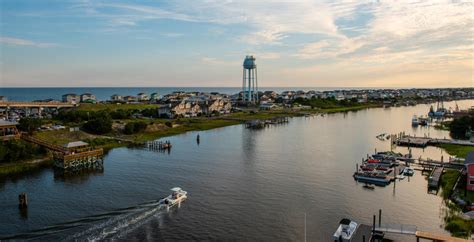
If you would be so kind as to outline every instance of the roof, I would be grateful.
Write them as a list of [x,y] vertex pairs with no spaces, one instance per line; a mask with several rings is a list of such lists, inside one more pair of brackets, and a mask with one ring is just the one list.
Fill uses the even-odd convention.
[[75,142],[70,142],[67,144],[63,146],[66,148],[72,148],[82,146],[87,146],[88,144],[88,143],[81,141],[73,141]]
[[467,164],[473,164],[474,162],[474,151],[469,151],[471,152],[468,152],[465,158],[465,159],[464,163]]
[[4,120],[0,120],[0,126],[7,126],[18,125],[18,123],[16,122],[12,122]]

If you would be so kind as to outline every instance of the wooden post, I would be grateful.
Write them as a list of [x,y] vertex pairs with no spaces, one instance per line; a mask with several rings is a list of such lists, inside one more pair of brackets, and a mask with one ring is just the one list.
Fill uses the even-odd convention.
[[22,209],[26,208],[28,207],[27,194],[25,193],[21,193],[19,196],[19,208]]
[[382,211],[383,210],[379,209],[379,229],[381,226],[381,221]]

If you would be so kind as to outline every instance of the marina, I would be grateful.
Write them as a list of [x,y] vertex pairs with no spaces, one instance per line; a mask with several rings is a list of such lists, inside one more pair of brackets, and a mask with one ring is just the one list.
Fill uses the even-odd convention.
[[[115,231],[108,224],[116,225],[119,221],[124,234],[110,233],[108,239],[142,240],[148,238],[159,240],[218,240],[226,238],[232,240],[304,240],[304,214],[307,214],[307,241],[330,241],[341,219],[346,218],[370,226],[375,204],[384,211],[387,222],[416,225],[418,230],[449,237],[439,211],[444,208],[442,197],[427,192],[428,182],[418,169],[419,156],[441,162],[441,155],[448,164],[448,155],[437,147],[428,146],[424,149],[411,148],[413,162],[398,161],[399,166],[387,176],[395,178],[406,164],[415,170],[414,175],[392,182],[384,187],[364,188],[365,183],[354,181],[353,175],[356,163],[362,164],[360,157],[390,150],[390,140],[373,138],[382,133],[417,132],[416,136],[423,136],[424,130],[411,130],[410,115],[427,109],[427,105],[384,109],[372,109],[307,118],[292,118],[290,123],[256,131],[239,125],[204,131],[192,132],[165,138],[173,145],[171,155],[158,155],[145,149],[123,147],[110,150],[103,158],[103,172],[82,175],[74,178],[56,178],[53,170],[43,170],[23,179],[2,181],[0,195],[3,218],[0,222],[0,238],[13,236],[18,240],[33,238],[40,240],[61,240],[73,235],[78,240],[99,238],[102,231]],[[156,211],[158,201],[171,193],[169,189],[178,186],[193,195],[178,209],[171,209],[168,214]],[[18,195],[22,192],[28,193],[28,209],[27,220],[18,209]],[[393,151],[399,159],[410,152],[407,147],[394,146]],[[441,138],[448,136],[447,131],[430,129],[430,137]],[[397,241],[416,241],[414,234],[408,240],[400,234],[391,233],[390,238]],[[52,203],[56,209],[54,213],[47,212]],[[388,157],[389,153],[380,153],[380,157]],[[196,144],[198,133],[202,142]],[[362,143],[360,137],[367,137]]]

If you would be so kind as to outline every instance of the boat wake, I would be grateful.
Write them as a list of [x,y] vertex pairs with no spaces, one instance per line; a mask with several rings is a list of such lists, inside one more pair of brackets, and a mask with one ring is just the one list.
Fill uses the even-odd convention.
[[[153,201],[140,205],[116,210],[109,213],[95,215],[73,221],[63,223],[32,231],[25,233],[3,238],[0,239],[11,240],[64,240],[68,241],[77,240],[93,240],[116,239],[122,238],[131,232],[150,221],[151,219],[156,218],[167,212],[166,207],[157,201]],[[63,235],[69,235],[66,237]]]

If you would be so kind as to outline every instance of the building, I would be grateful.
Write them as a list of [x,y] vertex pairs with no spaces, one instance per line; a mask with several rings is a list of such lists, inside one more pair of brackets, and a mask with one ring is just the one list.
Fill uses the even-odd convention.
[[16,126],[19,124],[15,122],[3,121],[5,120],[0,120],[0,141],[7,141],[9,140],[20,139],[20,134]]
[[474,152],[472,151],[470,152],[468,152],[464,162],[466,167],[467,179],[466,183],[467,189],[467,190],[474,191]]
[[201,106],[201,113],[208,115],[212,114],[213,113],[222,113],[220,114],[230,113],[232,106],[230,102],[226,100],[222,99],[216,99],[218,100],[207,101],[203,104],[199,105]]
[[149,99],[148,95],[144,93],[138,93],[137,96],[138,101],[148,101]]
[[68,94],[64,94],[62,97],[62,101],[65,102],[75,104],[80,102],[80,96],[76,94],[70,93]]
[[0,102],[4,102],[8,101],[7,97],[5,96],[0,96]]
[[113,101],[118,102],[123,101],[123,97],[121,95],[115,94],[111,96],[111,101]]
[[158,93],[153,93],[150,95],[150,99],[152,100],[156,100],[155,101],[159,99],[160,99],[160,97]]
[[137,98],[133,96],[127,96],[123,97],[123,100],[127,102],[136,102],[137,100]]
[[90,93],[85,93],[80,95],[80,101],[83,102],[94,103],[96,102],[96,98],[95,95],[94,95]]

